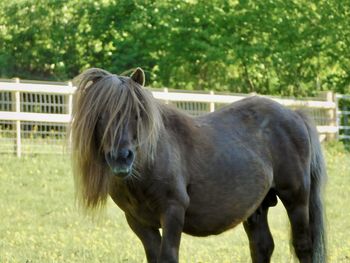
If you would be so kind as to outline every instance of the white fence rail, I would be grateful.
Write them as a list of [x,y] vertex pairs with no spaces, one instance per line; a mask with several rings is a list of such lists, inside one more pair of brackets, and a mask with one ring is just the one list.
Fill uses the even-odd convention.
[[[62,144],[65,140],[67,125],[71,119],[72,105],[72,97],[75,89],[70,82],[65,85],[34,83],[25,83],[21,82],[17,79],[15,83],[11,82],[0,82],[0,152],[9,152],[16,153],[19,157],[23,153],[34,153],[58,151],[62,150]],[[176,106],[194,115],[198,115],[212,111],[221,106],[230,103],[240,100],[251,95],[229,95],[215,94],[211,91],[209,94],[172,91],[165,89],[160,90],[152,90],[154,97]],[[328,92],[323,100],[300,100],[270,97],[272,99],[286,106],[294,108],[306,108],[310,109],[317,124],[317,128],[323,139],[326,136],[334,138],[338,135],[339,129],[348,129],[349,127],[342,127],[337,109],[337,101],[342,95],[334,96],[332,93]]]

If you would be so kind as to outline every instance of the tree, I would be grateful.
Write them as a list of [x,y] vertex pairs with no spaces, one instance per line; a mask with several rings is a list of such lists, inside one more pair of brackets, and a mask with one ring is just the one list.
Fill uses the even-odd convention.
[[37,0],[33,1],[17,0],[0,2],[0,77],[14,77],[57,80],[66,80],[73,77],[87,67],[101,67],[116,73],[140,66],[146,70],[148,85],[155,87],[165,86],[170,88],[244,92],[301,96],[313,95],[323,90],[332,90],[343,93],[350,92],[350,57],[350,30],[348,26],[350,18],[350,4],[333,0],[307,1],[298,0],[292,1],[273,0],[263,1],[241,0],[210,1],[198,0],[163,0],[155,1],[125,0],[81,1],[77,0],[63,1]]

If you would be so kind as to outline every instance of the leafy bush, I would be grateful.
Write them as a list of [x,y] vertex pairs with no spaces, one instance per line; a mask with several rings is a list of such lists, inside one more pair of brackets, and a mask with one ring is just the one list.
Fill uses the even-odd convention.
[[342,93],[350,93],[350,57],[343,54],[350,54],[350,46],[348,42],[350,32],[349,21],[350,3],[333,0],[291,1],[231,1],[173,0],[149,1],[127,0],[81,1],[77,0],[63,1],[37,0],[32,1],[17,0],[0,2],[0,76],[37,79],[66,80],[73,77],[86,67],[101,67],[116,73],[120,73],[128,69],[141,65],[147,72],[149,85],[156,87],[164,86],[183,89],[200,89],[235,92],[256,92],[264,94],[275,94],[300,96],[313,95],[322,90],[332,90]]

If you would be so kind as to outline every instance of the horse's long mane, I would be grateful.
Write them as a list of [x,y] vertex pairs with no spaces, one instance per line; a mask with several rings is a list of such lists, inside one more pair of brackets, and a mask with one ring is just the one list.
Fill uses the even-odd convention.
[[[142,153],[137,155],[138,161],[147,162],[152,161],[158,138],[159,132],[162,127],[162,122],[159,104],[153,97],[150,92],[137,83],[132,78],[117,76],[101,69],[93,68],[87,70],[75,78],[74,83],[77,87],[73,101],[72,123],[70,129],[72,144],[73,169],[76,191],[76,195],[79,203],[86,209],[91,210],[102,207],[105,203],[109,190],[109,171],[104,161],[104,157],[100,145],[113,142],[116,139],[124,125],[137,116],[137,144],[138,152]],[[107,113],[108,119],[102,138],[98,138],[96,132],[96,128],[103,113]]]

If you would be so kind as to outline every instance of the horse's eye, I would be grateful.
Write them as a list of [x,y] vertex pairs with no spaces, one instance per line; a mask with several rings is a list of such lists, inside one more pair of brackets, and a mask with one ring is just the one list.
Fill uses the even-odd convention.
[[135,115],[135,119],[137,122],[138,118],[138,115]]
[[137,136],[136,133],[133,137],[133,140],[136,141],[137,140]]

